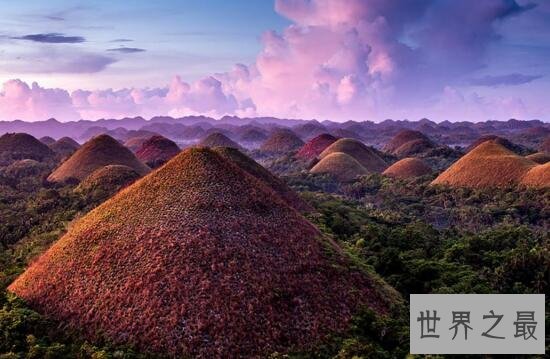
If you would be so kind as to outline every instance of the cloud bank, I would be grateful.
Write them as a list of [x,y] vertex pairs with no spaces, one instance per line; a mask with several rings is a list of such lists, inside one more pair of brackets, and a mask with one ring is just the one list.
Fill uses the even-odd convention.
[[[499,116],[529,116],[525,104],[518,98],[488,98],[472,93],[465,94],[460,87],[465,84],[489,87],[515,85],[531,82],[539,77],[519,74],[474,77],[475,72],[486,68],[486,54],[490,45],[501,40],[496,26],[533,8],[534,4],[520,5],[514,0],[466,0],[456,1],[434,0],[275,0],[275,10],[293,23],[281,32],[267,31],[262,36],[262,49],[253,64],[237,64],[231,71],[211,75],[189,84],[176,76],[169,85],[159,89],[79,90],[70,93],[57,89],[45,89],[35,84],[29,86],[16,80],[5,84],[0,97],[0,113],[5,117],[14,117],[32,120],[55,116],[63,119],[134,116],[205,114],[216,116],[231,114],[252,116],[263,115],[340,120],[382,120],[388,117],[401,118],[418,118],[426,116],[439,116],[435,120],[456,119],[482,120]],[[507,113],[494,113],[489,110],[499,104]],[[142,49],[120,48],[110,50],[131,53]],[[99,61],[99,68],[108,64]],[[29,109],[25,103],[33,103]]]

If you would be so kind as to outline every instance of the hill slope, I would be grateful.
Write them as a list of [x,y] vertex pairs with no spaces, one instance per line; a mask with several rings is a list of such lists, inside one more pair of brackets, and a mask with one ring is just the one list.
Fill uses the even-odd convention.
[[131,343],[138,347],[179,357],[266,357],[270,352],[306,349],[318,342],[329,333],[346,328],[353,313],[364,303],[382,314],[388,311],[388,297],[394,292],[377,290],[373,278],[353,266],[334,243],[322,237],[318,230],[262,183],[207,148],[192,148],[184,151],[164,166],[120,192],[75,223],[66,234],[24,272],[9,288],[35,308],[92,338],[101,332],[114,343]]
[[13,160],[30,159],[41,161],[45,159],[53,157],[53,153],[48,146],[41,142],[31,135],[24,133],[6,133],[0,137],[0,162],[8,162]]
[[70,179],[76,179],[80,181],[84,179],[96,170],[107,165],[124,165],[133,169],[141,175],[147,174],[151,169],[138,160],[132,152],[110,136],[106,135],[101,135],[91,139],[82,146],[47,178],[51,182],[61,182]]
[[304,143],[295,133],[288,129],[279,129],[274,131],[262,145],[260,148],[262,151],[276,153],[290,152],[295,150],[301,147]]
[[256,178],[264,182],[286,202],[290,206],[300,211],[313,211],[312,207],[299,197],[297,193],[287,186],[284,182],[262,166],[249,157],[245,155],[236,149],[225,147],[218,147],[214,149],[219,155],[228,160],[233,162],[246,172]]
[[218,147],[227,147],[239,149],[242,147],[225,135],[219,132],[213,132],[205,137],[200,141],[199,146],[204,147],[211,147],[209,148]]
[[395,163],[386,169],[382,174],[392,177],[399,178],[408,178],[417,177],[421,176],[426,175],[432,172],[431,168],[422,160],[417,158],[405,158]]
[[522,178],[519,185],[530,187],[541,188],[546,188],[550,187],[550,162],[535,166],[528,171]]
[[320,155],[326,148],[338,140],[339,139],[329,134],[321,134],[313,138],[303,145],[297,153],[295,157],[306,160],[310,160],[314,159]]
[[476,147],[457,161],[435,179],[431,184],[444,184],[456,187],[485,188],[486,187],[503,187],[517,185],[522,177],[535,165],[535,163],[514,153],[496,142],[490,141],[485,141]]
[[139,149],[135,153],[137,158],[152,168],[155,168],[163,164],[178,154],[180,150],[176,143],[160,135],[156,135],[144,141]]
[[311,173],[318,174],[329,174],[339,181],[344,182],[348,182],[353,180],[360,175],[365,175],[370,172],[362,166],[356,159],[346,153],[338,152],[334,152],[322,158],[310,171]]

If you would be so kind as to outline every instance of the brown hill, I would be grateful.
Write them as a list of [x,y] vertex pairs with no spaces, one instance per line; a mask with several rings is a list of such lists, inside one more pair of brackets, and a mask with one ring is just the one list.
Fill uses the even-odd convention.
[[526,158],[538,164],[544,164],[550,161],[550,154],[542,152],[539,152],[526,156]]
[[521,154],[523,152],[523,148],[513,143],[507,139],[496,135],[486,135],[479,138],[470,145],[466,150],[468,152],[472,150],[484,142],[491,141],[504,147],[513,152],[517,154]]
[[155,168],[165,163],[180,152],[180,148],[172,141],[162,136],[158,135],[150,138],[143,143],[140,149],[136,150],[136,157],[150,167]]
[[[384,147],[383,150],[392,154],[397,155],[397,150],[401,148],[400,153],[403,155],[408,156],[414,154],[414,150],[419,151],[435,147],[432,141],[425,135],[421,132],[413,130],[402,130],[395,135]],[[409,148],[401,147],[410,142],[413,142],[417,145],[410,145]]]
[[44,136],[39,139],[39,141],[48,146],[56,142],[57,141],[53,138],[49,136]]
[[410,158],[405,158],[395,163],[385,170],[382,174],[392,177],[399,178],[410,178],[423,176],[431,173],[432,169],[422,160],[417,158],[412,158],[408,157]]
[[550,153],[550,136],[543,141],[543,142],[540,147],[540,150],[541,152]]
[[107,165],[113,165],[115,164],[128,166],[133,169],[141,175],[147,174],[151,169],[138,160],[132,152],[110,136],[106,135],[101,135],[91,139],[82,146],[47,178],[51,182],[60,182],[71,179],[82,180],[98,169]]
[[75,223],[64,236],[26,270],[9,288],[34,308],[69,327],[77,329],[93,340],[100,332],[113,343],[132,344],[138,348],[179,357],[263,357],[271,353],[306,349],[325,338],[327,334],[344,330],[357,309],[366,304],[379,313],[386,313],[393,294],[363,271],[352,265],[342,251],[296,211],[287,205],[268,187],[210,149],[190,147],[164,166],[120,192]]
[[[4,174],[8,177],[18,179],[25,177],[32,176],[37,176],[43,173],[47,175],[48,166],[44,163],[39,162],[35,160],[29,159],[22,159],[14,162],[8,166],[3,169]],[[0,173],[2,173],[1,169]]]
[[145,141],[146,141],[153,136],[146,136],[144,137],[133,137],[124,142],[124,146],[131,150],[135,154],[142,146]]
[[216,147],[214,150],[221,156],[227,160],[231,161],[239,166],[243,170],[259,180],[264,182],[290,206],[300,211],[308,212],[313,210],[312,207],[299,197],[297,193],[287,186],[284,182],[262,166],[249,157],[240,152],[239,150],[227,147]]
[[329,134],[324,133],[310,140],[302,146],[298,152],[297,151],[296,157],[305,160],[312,160],[316,158],[329,146],[339,139]]
[[550,187],[550,162],[535,166],[530,169],[522,178],[520,182],[521,187],[522,186],[540,188],[546,188]]
[[338,140],[325,149],[319,156],[322,159],[330,154],[338,152],[346,153],[355,159],[369,172],[382,172],[387,166],[386,162],[376,154],[376,152],[359,141],[351,138],[344,138]]
[[400,146],[394,151],[392,152],[395,156],[402,157],[411,156],[416,155],[421,153],[425,153],[435,148],[435,146],[432,141],[424,139],[417,139],[415,140],[409,141]]
[[356,159],[345,153],[339,152],[335,152],[329,154],[321,159],[310,171],[310,173],[319,174],[329,174],[337,180],[341,182],[351,182],[359,176],[368,174],[370,172],[362,166]]
[[50,150],[48,146],[41,142],[31,135],[24,133],[6,133],[0,137],[0,163],[10,163],[17,160],[24,159],[31,159],[41,161],[53,157],[54,153]]
[[200,147],[207,147],[211,148],[216,147],[227,147],[241,149],[241,146],[229,138],[225,135],[219,132],[215,132],[210,134],[203,138],[199,144]]
[[50,149],[54,151],[59,157],[64,158],[70,156],[80,148],[80,144],[71,138],[69,137],[62,137],[53,144],[49,145]]
[[431,184],[442,184],[457,187],[483,188],[490,187],[504,187],[512,185],[517,185],[522,177],[535,165],[535,163],[514,153],[503,146],[491,141],[486,141],[478,146],[461,158],[434,180]]
[[135,170],[127,166],[121,165],[108,165],[98,169],[87,177],[77,186],[75,190],[90,197],[106,199],[114,194],[124,187],[132,183],[136,180],[141,177]]
[[262,151],[274,153],[279,153],[290,152],[295,150],[301,147],[304,143],[295,133],[288,129],[278,129],[274,131],[262,145],[260,148]]
[[245,142],[262,142],[266,140],[268,136],[267,135],[262,129],[257,128],[253,127],[254,128],[248,128],[241,132],[239,138],[240,141]]

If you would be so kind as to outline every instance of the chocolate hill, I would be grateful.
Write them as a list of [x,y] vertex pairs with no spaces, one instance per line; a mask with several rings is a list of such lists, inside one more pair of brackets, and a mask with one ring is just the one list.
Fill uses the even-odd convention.
[[330,154],[339,152],[347,154],[355,159],[369,172],[382,172],[387,166],[384,160],[373,150],[357,140],[349,138],[344,138],[338,140],[325,149],[319,156],[322,159]]
[[381,174],[396,178],[411,178],[423,176],[431,173],[432,169],[422,160],[417,158],[413,158],[409,157],[400,160],[389,167]]
[[290,152],[295,150],[301,147],[304,143],[295,133],[288,129],[278,129],[274,131],[262,145],[260,148],[262,151],[274,153],[279,153]]
[[124,142],[124,146],[131,150],[135,154],[142,146],[145,141],[146,141],[153,136],[146,136],[144,137],[133,137]]
[[53,157],[54,153],[50,150],[48,146],[41,142],[31,135],[24,133],[6,133],[0,137],[0,164],[4,163],[8,164],[14,161],[24,159],[31,159],[41,161]]
[[550,187],[550,162],[543,164],[532,167],[521,179],[520,184],[522,186],[538,188],[546,188]]
[[249,157],[240,152],[239,150],[227,147],[217,147],[213,150],[227,160],[231,161],[249,174],[266,184],[286,202],[290,206],[300,211],[310,212],[314,209],[303,200],[290,188],[280,179],[274,175],[269,171]]
[[544,164],[550,161],[550,154],[542,152],[539,152],[531,154],[527,156],[526,157],[526,158],[538,164]]
[[202,139],[198,146],[203,147],[228,147],[240,149],[241,146],[229,138],[225,135],[219,132],[213,132]]
[[98,169],[87,177],[76,187],[75,191],[79,192],[88,196],[99,197],[106,199],[114,194],[124,187],[132,183],[136,180],[141,177],[135,170],[127,166],[121,165],[108,165]]
[[384,151],[388,152],[397,156],[409,156],[420,153],[435,147],[434,143],[425,135],[421,132],[413,130],[402,130],[395,135],[384,147]]
[[345,153],[339,152],[335,152],[329,154],[321,159],[310,171],[310,173],[319,174],[329,174],[337,180],[341,182],[348,182],[352,181],[359,176],[368,174],[370,172],[362,166],[356,159]]
[[39,141],[49,146],[50,145],[56,142],[57,141],[53,138],[49,136],[44,136],[39,139]]
[[482,188],[491,187],[504,187],[517,185],[521,179],[531,168],[535,166],[534,162],[518,155],[499,144],[492,141],[486,141],[476,147],[461,158],[434,180],[431,184],[441,184],[456,187]]
[[296,157],[305,160],[312,160],[316,158],[329,146],[339,139],[329,134],[324,133],[310,140],[302,146],[298,152],[297,151]]
[[468,152],[472,150],[484,142],[491,141],[500,145],[517,154],[521,154],[524,149],[520,146],[513,143],[507,139],[496,135],[486,135],[479,138],[470,145],[466,150]]
[[146,140],[136,152],[136,157],[150,167],[155,168],[165,163],[180,152],[180,148],[172,141],[160,135],[156,135]]
[[53,144],[49,145],[50,149],[54,151],[60,158],[65,158],[71,155],[75,152],[80,148],[80,144],[71,138],[69,137],[62,137]]
[[349,325],[352,315],[365,304],[379,313],[387,313],[389,302],[396,298],[393,291],[351,263],[339,248],[265,185],[208,148],[189,148],[162,167],[123,190],[76,222],[67,233],[10,285],[9,290],[22,298],[34,308],[66,326],[80,331],[93,340],[101,333],[110,341],[177,357],[264,357],[275,351],[304,350],[318,343],[330,333],[343,331]]
[[47,178],[49,182],[60,182],[72,179],[75,179],[80,181],[84,179],[96,170],[107,165],[124,165],[133,169],[141,175],[147,174],[151,169],[138,160],[132,152],[110,136],[106,135],[100,135],[91,139],[82,146]]
[[262,142],[266,140],[268,136],[266,134],[263,130],[255,127],[251,127],[253,128],[248,128],[241,132],[239,138],[240,141],[245,142]]
[[540,147],[540,151],[547,153],[550,153],[550,136],[543,141],[543,142]]

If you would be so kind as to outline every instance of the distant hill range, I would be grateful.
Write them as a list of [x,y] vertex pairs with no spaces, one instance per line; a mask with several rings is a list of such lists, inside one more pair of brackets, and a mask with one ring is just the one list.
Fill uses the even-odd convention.
[[67,136],[76,139],[82,143],[99,134],[107,134],[121,141],[126,141],[131,138],[160,134],[179,144],[186,143],[197,143],[208,134],[218,131],[234,141],[241,142],[243,134],[252,128],[260,134],[267,136],[283,128],[290,129],[305,142],[321,133],[327,133],[337,137],[353,137],[367,144],[380,148],[402,131],[418,131],[437,143],[452,146],[467,146],[480,137],[488,135],[499,136],[529,148],[540,148],[550,133],[550,124],[538,120],[522,121],[511,119],[507,121],[490,121],[474,123],[465,121],[459,122],[444,121],[439,123],[426,119],[418,121],[398,120],[386,120],[379,123],[368,121],[361,122],[353,121],[342,122],[290,119],[283,119],[271,117],[243,118],[232,116],[226,116],[219,119],[203,116],[190,116],[178,118],[159,116],[147,120],[141,117],[117,119],[100,119],[96,121],[83,120],[68,122],[62,122],[52,119],[37,122],[13,121],[0,121],[0,134],[25,132],[39,138],[47,136],[56,139]]

